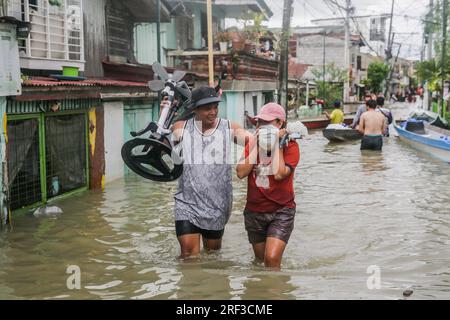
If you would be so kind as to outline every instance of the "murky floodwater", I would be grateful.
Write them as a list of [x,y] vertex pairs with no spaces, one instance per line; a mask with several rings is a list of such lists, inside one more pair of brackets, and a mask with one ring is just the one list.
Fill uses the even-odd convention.
[[[382,154],[359,152],[359,143],[329,144],[318,131],[311,134],[310,139],[301,141],[302,161],[296,173],[297,212],[295,228],[285,253],[281,272],[268,271],[256,263],[244,229],[242,212],[245,201],[246,183],[236,180],[234,210],[225,232],[223,250],[210,255],[203,253],[199,259],[184,262],[178,259],[179,247],[174,233],[172,196],[176,183],[163,184],[132,177],[109,184],[104,192],[88,192],[80,196],[57,203],[65,212],[57,218],[16,217],[12,230],[0,230],[0,298],[7,299],[279,299],[400,299],[405,288],[414,289],[411,299],[450,298],[450,166],[418,153],[393,137],[387,139]],[[77,265],[81,271],[81,290],[67,289],[67,266]],[[379,266],[382,288],[370,290],[367,285],[369,266]]]

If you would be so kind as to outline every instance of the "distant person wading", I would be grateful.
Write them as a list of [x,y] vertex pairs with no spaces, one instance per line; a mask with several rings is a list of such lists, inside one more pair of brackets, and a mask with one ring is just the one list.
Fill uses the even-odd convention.
[[377,102],[371,99],[367,101],[368,111],[362,114],[359,125],[358,130],[364,134],[361,143],[361,150],[374,150],[381,151],[383,144],[383,133],[387,130],[386,120],[385,116],[380,112],[376,111],[377,106]]

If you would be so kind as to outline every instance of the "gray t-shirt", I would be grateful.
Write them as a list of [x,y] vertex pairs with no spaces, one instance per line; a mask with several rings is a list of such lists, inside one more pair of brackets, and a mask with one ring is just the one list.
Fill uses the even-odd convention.
[[218,231],[224,228],[229,219],[232,207],[232,167],[230,162],[231,138],[230,121],[219,118],[217,127],[212,134],[204,135],[196,126],[194,119],[189,119],[186,123],[183,131],[181,143],[184,162],[183,167],[183,173],[179,180],[178,190],[175,196],[175,220],[187,220],[201,229]]
[[363,104],[358,107],[357,112],[354,119],[352,124],[351,125],[352,128],[354,128],[359,125],[360,119],[363,113],[367,111],[367,108],[365,104]]

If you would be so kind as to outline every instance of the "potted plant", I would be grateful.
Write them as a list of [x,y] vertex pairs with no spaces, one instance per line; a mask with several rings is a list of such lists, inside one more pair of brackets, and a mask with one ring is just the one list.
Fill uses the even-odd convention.
[[232,40],[232,46],[234,51],[240,51],[244,50],[245,43],[245,39],[242,33],[238,32],[236,32],[233,37]]
[[244,28],[243,33],[245,40],[246,38],[245,51],[252,53],[256,53],[256,47],[259,41],[260,37],[264,35],[266,31],[266,27],[262,25],[264,18],[264,14],[248,13],[243,16],[244,24]]
[[220,47],[220,51],[222,52],[226,52],[227,50],[228,44],[231,39],[230,34],[229,36],[228,32],[223,31],[219,31],[216,35],[216,42],[218,42]]

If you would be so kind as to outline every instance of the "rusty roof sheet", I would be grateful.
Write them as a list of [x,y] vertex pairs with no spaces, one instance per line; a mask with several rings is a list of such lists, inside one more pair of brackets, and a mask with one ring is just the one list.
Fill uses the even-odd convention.
[[104,79],[90,79],[79,81],[59,81],[55,79],[49,78],[38,77],[34,78],[31,78],[23,82],[23,86],[40,87],[54,87],[65,86],[82,87],[86,87],[90,86],[92,87],[96,86],[105,87],[135,87],[146,88],[148,87],[147,83],[143,82],[138,82],[124,81]]

